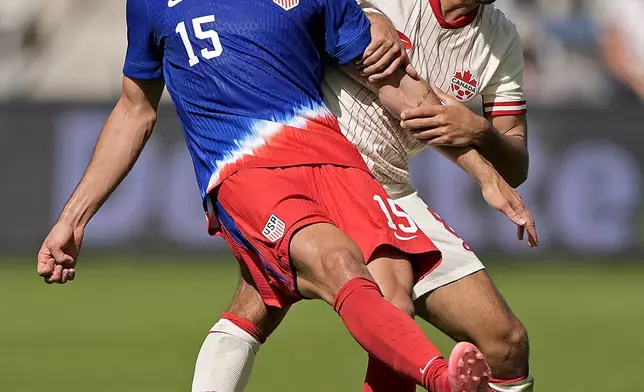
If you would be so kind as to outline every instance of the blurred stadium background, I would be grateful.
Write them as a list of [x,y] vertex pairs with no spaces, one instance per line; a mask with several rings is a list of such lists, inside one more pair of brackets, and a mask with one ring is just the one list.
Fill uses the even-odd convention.
[[[35,252],[89,159],[96,136],[119,92],[121,63],[125,47],[124,0],[0,0],[0,292],[0,391],[188,391],[193,363],[203,336],[230,300],[236,281],[237,267],[220,242],[207,238],[190,161],[172,109],[166,101],[157,130],[132,174],[89,226],[77,281],[67,287],[46,287],[35,274]],[[536,217],[542,244],[536,251],[516,242],[511,225],[484,205],[474,184],[450,164],[429,151],[413,160],[413,179],[425,198],[480,254],[504,294],[531,332],[533,368],[539,391],[620,392],[640,390],[644,323],[644,86],[644,0],[499,0],[496,4],[514,20],[524,38],[532,163],[529,181],[519,189]],[[366,357],[327,308],[314,302],[298,305],[262,350],[248,391],[344,391],[360,389]],[[436,331],[427,329],[446,351],[453,344]]]

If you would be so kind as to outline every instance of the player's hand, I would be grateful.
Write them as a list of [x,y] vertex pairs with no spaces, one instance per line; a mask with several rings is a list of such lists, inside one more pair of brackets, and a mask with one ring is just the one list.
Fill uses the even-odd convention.
[[38,253],[37,260],[37,270],[39,275],[44,278],[45,284],[57,283],[62,284],[75,279],[75,267],[82,242],[83,232],[83,228],[76,228],[70,224],[58,222],[52,229],[44,241]]
[[370,44],[366,49],[361,59],[357,60],[356,64],[361,72],[362,76],[368,77],[369,82],[374,83],[382,80],[392,75],[394,71],[402,66],[411,77],[418,78],[418,74],[411,65],[405,48],[398,35],[397,31],[389,19],[384,15],[376,13],[366,13],[371,23],[371,33],[372,39]]
[[417,139],[422,140],[433,146],[465,147],[474,145],[478,139],[491,129],[490,124],[486,119],[475,114],[470,109],[453,97],[432,85],[432,89],[444,105],[425,105],[404,111],[401,115],[401,126],[411,131]]
[[513,223],[517,225],[517,238],[521,241],[523,241],[526,231],[528,236],[527,240],[530,247],[538,246],[538,238],[534,220],[517,191],[513,188],[498,175],[495,178],[481,183],[482,193],[484,198],[489,205],[506,215]]

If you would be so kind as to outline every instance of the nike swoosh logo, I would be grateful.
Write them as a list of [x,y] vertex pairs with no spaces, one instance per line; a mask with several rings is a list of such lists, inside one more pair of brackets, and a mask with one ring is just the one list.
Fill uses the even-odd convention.
[[421,374],[424,375],[427,370],[429,367],[433,362],[435,360],[441,357],[435,357],[431,359],[427,363],[424,368],[421,368],[419,369]]
[[168,7],[172,8],[173,7],[182,2],[184,0],[168,0]]
[[401,236],[396,232],[394,232],[395,237],[400,240],[403,241],[407,241],[412,240],[418,237],[418,236],[407,237],[403,237]]

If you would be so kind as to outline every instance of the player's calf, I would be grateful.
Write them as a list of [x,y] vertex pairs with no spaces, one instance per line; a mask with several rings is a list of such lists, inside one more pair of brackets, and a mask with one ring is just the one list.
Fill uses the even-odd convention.
[[[412,267],[409,261],[400,255],[400,252],[390,247],[382,247],[372,256],[375,260],[368,264],[369,271],[378,283],[386,300],[413,318],[415,312],[412,297],[412,291],[414,283],[414,279]],[[416,384],[370,354],[368,361],[367,369],[362,392],[416,392]]]

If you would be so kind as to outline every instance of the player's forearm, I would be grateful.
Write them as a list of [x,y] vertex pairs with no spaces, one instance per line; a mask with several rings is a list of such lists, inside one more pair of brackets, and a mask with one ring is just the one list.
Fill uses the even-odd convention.
[[[434,146],[440,153],[455,163],[471,176],[479,181],[493,174],[500,174],[512,187],[518,187],[526,180],[528,169],[528,153],[524,137],[514,134],[511,129],[508,133],[501,133],[488,121],[489,129],[479,138],[474,146],[476,150],[470,147],[466,148],[443,146]],[[393,115],[399,119],[402,112],[413,107],[425,105],[439,105],[440,101],[425,82],[411,77],[399,70],[397,74],[379,85],[373,87],[384,107]],[[495,173],[490,173],[491,169]]]
[[428,85],[424,81],[415,79],[410,76],[401,68],[397,69],[392,75],[383,80],[376,83],[370,83],[367,78],[363,77],[354,65],[348,64],[342,68],[347,74],[376,94],[384,108],[393,116],[399,119],[403,111],[426,104],[429,105],[437,105],[441,103]]
[[482,137],[478,138],[475,143],[476,148],[496,169],[511,186],[517,187],[523,183],[527,179],[529,164],[529,156],[524,136],[522,135],[514,135],[510,132],[506,133],[499,132],[489,121],[489,129],[482,133]]
[[83,177],[61,213],[60,220],[68,222],[76,226],[85,226],[100,207],[125,177],[135,163],[152,131],[156,118],[156,113],[133,106],[121,99],[117,104],[108,119],[100,135],[91,161]]
[[[423,105],[437,105],[441,102],[425,81],[412,78],[401,69],[385,80],[376,84],[369,83],[356,72],[350,69],[344,69],[350,75],[377,94],[382,105],[394,116],[399,119],[402,112],[411,108]],[[443,146],[435,146],[436,150],[456,164],[478,182],[483,183],[499,176],[498,172],[494,168],[476,149],[469,147],[464,148]]]
[[442,146],[437,146],[435,149],[444,156],[459,166],[464,171],[474,179],[477,183],[482,184],[489,182],[501,176],[492,164],[481,155],[478,151],[471,147],[462,148]]

